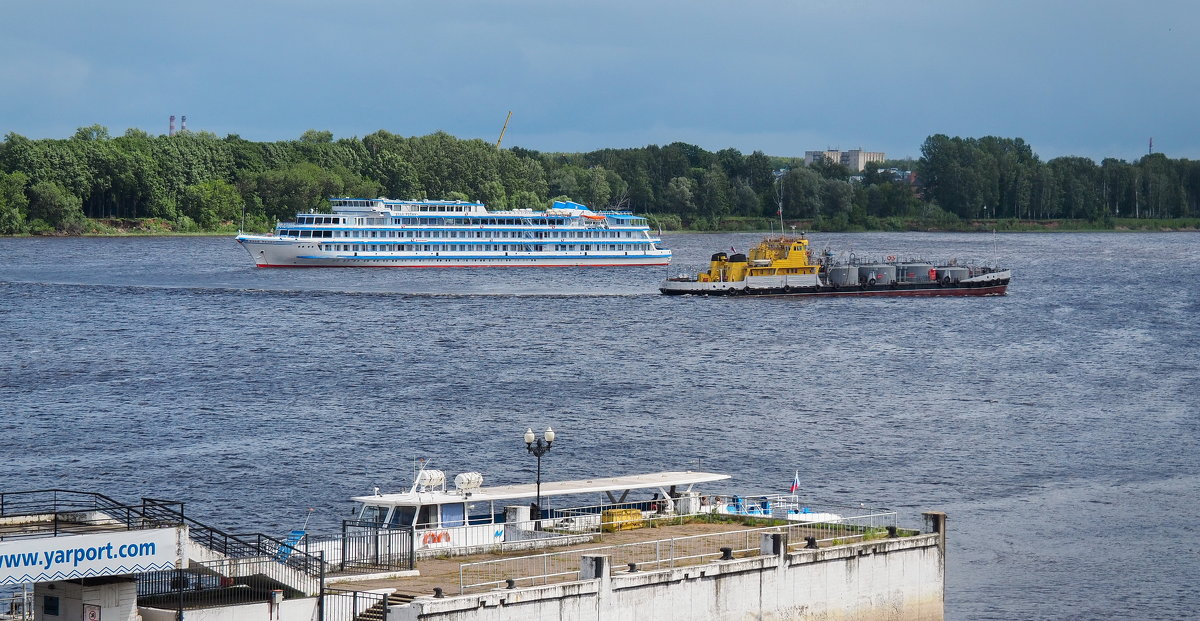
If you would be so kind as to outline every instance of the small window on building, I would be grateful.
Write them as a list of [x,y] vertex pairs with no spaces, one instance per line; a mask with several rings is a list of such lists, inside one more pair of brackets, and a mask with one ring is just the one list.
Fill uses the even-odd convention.
[[58,596],[44,596],[43,603],[43,616],[60,616],[60,601]]

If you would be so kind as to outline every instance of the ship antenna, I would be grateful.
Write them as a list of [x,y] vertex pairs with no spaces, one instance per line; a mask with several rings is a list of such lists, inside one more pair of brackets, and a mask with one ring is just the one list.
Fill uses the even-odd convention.
[[783,185],[783,178],[787,171],[785,169],[773,171],[777,184],[777,214],[779,218],[781,236],[785,235],[784,224],[782,215],[783,195],[784,190]]
[[423,457],[414,458],[414,469],[415,471],[413,479],[413,484],[410,493],[416,492],[419,479],[420,481],[420,474],[428,464],[429,460]]

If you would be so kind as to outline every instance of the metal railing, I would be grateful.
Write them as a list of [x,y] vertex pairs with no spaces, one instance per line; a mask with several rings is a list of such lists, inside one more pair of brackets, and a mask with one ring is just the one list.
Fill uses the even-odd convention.
[[225,556],[234,558],[279,557],[278,561],[309,576],[320,576],[325,569],[320,559],[302,552],[280,555],[280,547],[288,545],[281,540],[261,534],[232,535],[185,516],[183,502],[142,497],[140,504],[123,504],[103,494],[60,489],[39,490],[0,493],[0,518],[16,518],[0,521],[0,538],[35,536],[82,534],[102,529],[130,530],[185,526],[192,541]]
[[[896,527],[896,513],[885,509],[876,510],[825,505],[809,514],[829,521],[805,522],[798,518],[785,522],[771,518],[769,513],[761,517],[738,515],[722,516],[712,515],[707,519],[738,521],[768,520],[776,523],[766,526],[624,544],[604,546],[462,564],[459,569],[459,592],[508,586],[528,586],[579,579],[581,554],[605,554],[610,556],[613,568],[635,564],[639,569],[661,569],[700,564],[716,560],[723,555],[722,548],[729,548],[734,555],[757,555],[760,549],[760,538],[762,533],[787,533],[789,548],[836,545],[864,539],[888,536],[890,527]],[[602,530],[616,524],[602,524]],[[680,519],[684,515],[662,519]],[[833,513],[834,508],[845,513]],[[853,508],[854,513],[844,511]]]
[[309,596],[321,592],[321,581],[320,577],[312,579],[305,589],[296,588],[294,572],[271,557],[231,558],[200,563],[193,561],[184,569],[144,572],[136,575],[138,606],[176,610],[205,608],[271,601],[274,592],[278,592],[286,599]]
[[35,615],[33,600],[33,591],[30,585],[23,584],[18,592],[15,588],[0,589],[0,618],[9,621],[30,621],[34,619]]
[[5,518],[0,527],[0,538],[55,536],[81,534],[105,529],[114,530],[133,530],[181,526],[184,522],[182,503],[166,501],[145,501],[138,505],[123,504],[102,494],[58,489],[0,493],[0,518]]
[[341,571],[384,570],[402,570],[413,569],[414,557],[414,535],[411,527],[387,527],[379,523],[356,520],[345,520],[340,536],[315,539],[312,543],[322,549],[331,549],[330,564]]
[[323,621],[383,621],[388,603],[388,595],[384,593],[378,593],[327,588],[323,590],[322,601],[322,609]]

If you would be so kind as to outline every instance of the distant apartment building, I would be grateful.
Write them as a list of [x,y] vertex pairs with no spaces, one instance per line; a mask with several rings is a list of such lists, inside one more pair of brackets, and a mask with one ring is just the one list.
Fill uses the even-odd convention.
[[805,151],[805,164],[810,165],[819,158],[841,164],[852,172],[862,172],[867,164],[873,162],[883,162],[886,158],[884,152],[865,152],[860,149],[844,151],[837,150]]

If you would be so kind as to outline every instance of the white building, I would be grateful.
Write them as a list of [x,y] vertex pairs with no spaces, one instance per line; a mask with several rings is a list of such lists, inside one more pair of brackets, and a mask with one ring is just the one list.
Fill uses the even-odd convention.
[[843,165],[852,172],[862,172],[868,163],[885,161],[886,157],[884,152],[867,152],[859,149],[844,151],[837,150],[805,151],[805,164],[810,165],[819,159],[825,159]]

